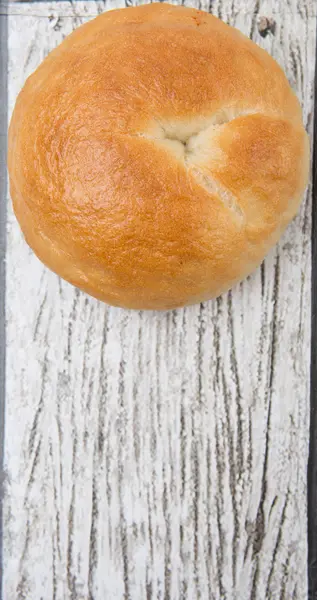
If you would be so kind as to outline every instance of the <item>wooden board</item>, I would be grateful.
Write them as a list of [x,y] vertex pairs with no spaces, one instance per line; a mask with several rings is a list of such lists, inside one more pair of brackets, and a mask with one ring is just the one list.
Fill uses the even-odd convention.
[[[299,214],[258,272],[225,296],[200,306],[161,314],[125,311],[105,306],[71,287],[44,268],[24,243],[8,203],[6,278],[6,308],[7,318],[4,540],[3,599],[8,600],[196,600],[299,599],[307,598],[307,543],[306,478],[309,432],[311,194],[309,189]],[[248,0],[215,0],[198,4],[250,35],[279,61],[303,104],[305,124],[312,133],[316,8],[315,0],[266,1]],[[3,4],[3,13],[9,14],[9,112],[26,77],[61,40],[76,27],[104,9],[125,4],[93,2]],[[260,17],[274,18],[275,31],[262,38],[258,26]]]
[[[7,120],[7,16],[0,17],[0,565],[3,565],[3,537],[2,533],[3,515],[2,507],[3,489],[4,438],[4,416],[5,394],[5,361],[6,347],[5,324],[5,279],[6,229],[6,180],[7,176],[6,169],[6,153],[7,149],[6,144]],[[1,575],[2,569],[0,569],[0,599],[1,597]]]

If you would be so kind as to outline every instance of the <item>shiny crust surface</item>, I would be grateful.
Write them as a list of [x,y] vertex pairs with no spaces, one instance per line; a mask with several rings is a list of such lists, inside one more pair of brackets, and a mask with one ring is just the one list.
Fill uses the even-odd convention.
[[307,137],[303,127],[300,106],[282,70],[268,54],[236,30],[204,12],[165,4],[152,4],[107,12],[79,28],[48,56],[26,83],[17,100],[10,126],[8,158],[11,194],[15,212],[27,242],[38,256],[48,267],[73,284],[105,302],[123,307],[163,310],[194,303],[217,296],[248,275],[262,260],[297,211],[307,180],[309,158]]

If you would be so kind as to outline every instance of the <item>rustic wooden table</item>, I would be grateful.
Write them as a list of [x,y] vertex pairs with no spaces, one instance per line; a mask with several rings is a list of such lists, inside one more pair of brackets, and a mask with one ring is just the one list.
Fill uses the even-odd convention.
[[[307,467],[309,444],[311,311],[311,186],[297,218],[257,272],[225,296],[203,305],[162,314],[125,311],[105,306],[68,285],[44,268],[24,243],[8,201],[5,221],[4,202],[0,206],[0,391],[5,420],[2,454],[4,469],[2,600],[284,600],[308,598]],[[187,4],[209,11],[238,28],[271,53],[284,68],[301,101],[307,128],[312,135],[317,5],[316,0],[203,0]],[[126,5],[121,1],[102,1],[0,3],[2,79],[1,138],[18,92],[26,78],[50,50],[76,27],[106,9]],[[314,516],[310,522],[310,561],[315,559]],[[314,561],[310,571],[310,598],[317,598]],[[8,115],[4,109],[8,60]]]

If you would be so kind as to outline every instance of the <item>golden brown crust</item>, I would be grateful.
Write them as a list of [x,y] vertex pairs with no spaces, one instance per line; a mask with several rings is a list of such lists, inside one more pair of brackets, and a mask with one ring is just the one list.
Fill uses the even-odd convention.
[[219,294],[244,277],[259,263],[296,212],[307,181],[308,161],[308,141],[302,125],[300,107],[282,71],[270,56],[234,29],[202,11],[161,4],[150,5],[108,12],[78,29],[54,50],[27,81],[17,100],[9,131],[9,167],[11,191],[15,212],[27,241],[42,261],[61,276],[94,296],[112,304],[134,308],[166,309],[197,302]]

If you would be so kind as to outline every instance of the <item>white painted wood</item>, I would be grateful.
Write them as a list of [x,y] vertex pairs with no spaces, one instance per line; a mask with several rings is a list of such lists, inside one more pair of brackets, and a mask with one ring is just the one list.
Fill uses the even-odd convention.
[[[6,474],[4,563],[4,600],[228,600],[305,599],[307,595],[306,476],[308,446],[310,335],[310,246],[311,204],[308,192],[300,213],[259,271],[227,295],[204,305],[163,314],[125,311],[104,306],[61,281],[42,266],[23,241],[9,204],[7,272],[7,380],[5,458]],[[278,59],[303,103],[305,121],[311,133],[312,123],[316,5],[314,0],[265,1],[249,0],[215,0],[210,3],[213,12],[250,35]],[[10,111],[24,79],[66,34],[105,7],[102,2],[8,4],[9,32]],[[276,33],[260,37],[257,26],[260,16],[274,17]],[[208,10],[208,0],[202,0],[201,7]]]

